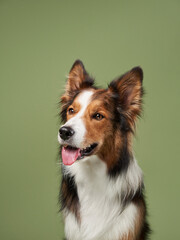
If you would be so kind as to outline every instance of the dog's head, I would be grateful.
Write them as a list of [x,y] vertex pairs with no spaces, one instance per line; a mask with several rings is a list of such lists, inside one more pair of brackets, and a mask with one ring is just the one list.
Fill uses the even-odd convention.
[[141,67],[136,67],[110,83],[107,89],[99,89],[94,86],[94,81],[87,73],[82,62],[78,60],[76,60],[71,69],[67,80],[65,92],[61,99],[61,115],[63,123],[64,123],[59,130],[58,139],[62,147],[62,157],[64,165],[71,165],[76,161],[92,155],[97,155],[111,167],[117,164],[117,159],[126,146],[128,154],[130,154],[131,137],[134,130],[136,118],[140,115],[141,111],[143,90],[142,85],[143,73]]

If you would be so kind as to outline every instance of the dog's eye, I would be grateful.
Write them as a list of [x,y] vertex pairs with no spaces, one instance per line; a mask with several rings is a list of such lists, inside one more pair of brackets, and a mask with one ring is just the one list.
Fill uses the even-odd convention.
[[69,114],[73,114],[74,113],[74,109],[73,108],[69,108],[68,111]]
[[105,117],[102,115],[103,114],[97,113],[93,115],[93,118],[99,121],[103,119]]

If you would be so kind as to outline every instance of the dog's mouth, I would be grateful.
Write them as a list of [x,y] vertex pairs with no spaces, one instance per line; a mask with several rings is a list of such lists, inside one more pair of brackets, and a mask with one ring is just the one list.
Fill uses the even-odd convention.
[[97,143],[94,143],[92,144],[87,147],[82,149],[73,147],[69,145],[63,146],[62,149],[62,156],[63,164],[66,165],[71,165],[77,160],[83,159],[84,157],[92,155],[94,153],[95,149],[98,145]]

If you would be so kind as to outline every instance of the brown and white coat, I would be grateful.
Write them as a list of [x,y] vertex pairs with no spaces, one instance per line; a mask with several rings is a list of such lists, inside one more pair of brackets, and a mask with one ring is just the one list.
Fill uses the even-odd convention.
[[[81,61],[77,60],[72,67],[67,80],[65,93],[61,98],[61,115],[63,124],[58,135],[58,139],[62,147],[62,156],[63,160],[62,169],[62,181],[60,194],[61,208],[63,213],[65,224],[65,233],[67,240],[145,240],[148,238],[149,228],[146,218],[146,206],[143,193],[144,189],[142,172],[133,155],[132,148],[132,139],[135,128],[135,122],[141,112],[143,91],[142,85],[143,73],[140,67],[134,68],[117,79],[111,82],[107,89],[99,89],[94,86],[94,81],[87,73]],[[63,132],[64,129],[70,131],[71,133]]]

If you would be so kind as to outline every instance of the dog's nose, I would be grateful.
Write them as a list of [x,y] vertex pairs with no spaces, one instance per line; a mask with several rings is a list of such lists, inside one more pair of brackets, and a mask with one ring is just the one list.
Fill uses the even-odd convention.
[[73,129],[69,127],[61,127],[59,130],[60,137],[64,140],[68,140],[72,135],[73,137],[74,132],[75,133]]

